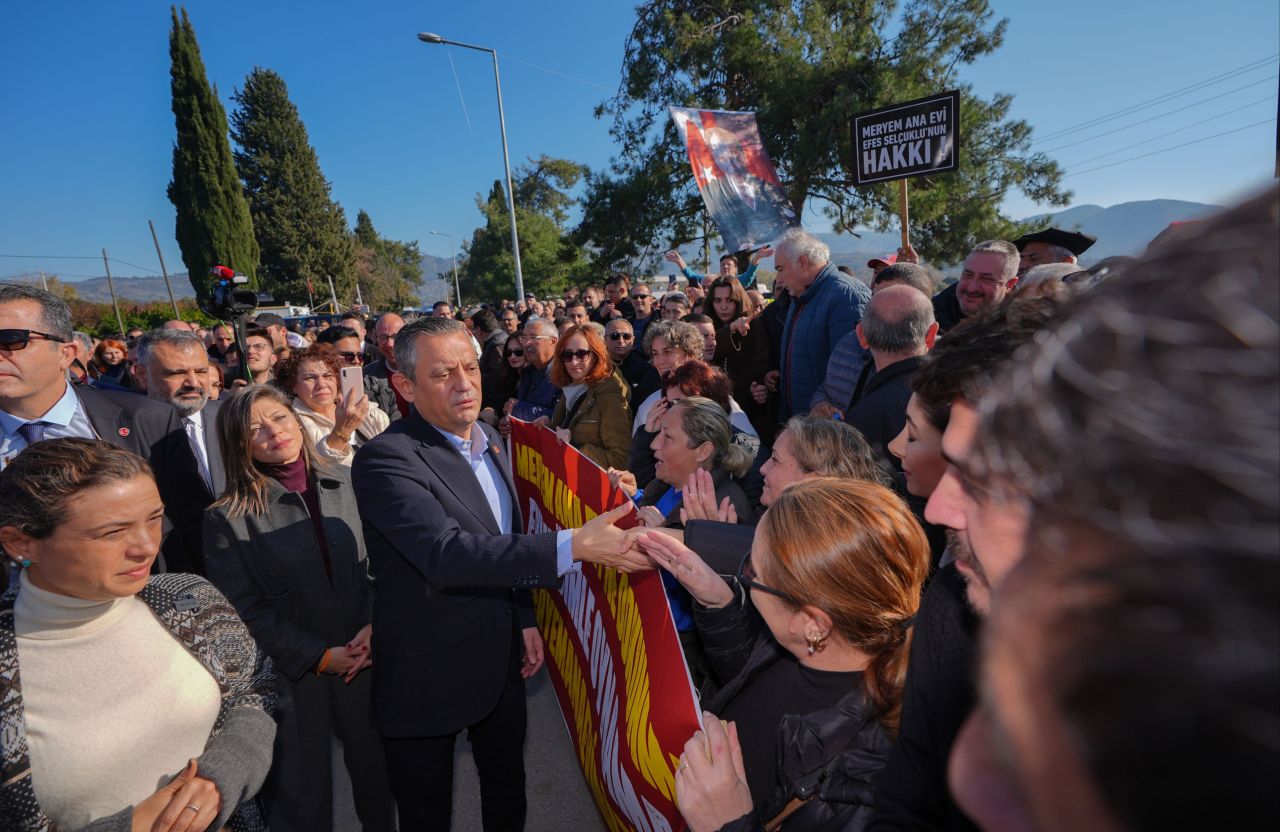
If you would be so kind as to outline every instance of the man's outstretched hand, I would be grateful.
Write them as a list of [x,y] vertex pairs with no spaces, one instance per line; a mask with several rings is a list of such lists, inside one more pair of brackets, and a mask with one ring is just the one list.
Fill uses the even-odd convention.
[[641,551],[633,546],[624,530],[617,528],[614,524],[631,514],[635,509],[634,503],[628,502],[600,515],[573,532],[572,548],[574,560],[616,568],[624,572],[633,572],[654,568],[652,561]]

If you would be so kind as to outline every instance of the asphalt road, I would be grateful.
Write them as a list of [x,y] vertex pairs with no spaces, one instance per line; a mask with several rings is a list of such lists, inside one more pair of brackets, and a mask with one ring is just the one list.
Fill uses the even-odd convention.
[[[580,773],[552,687],[544,668],[528,685],[528,734],[525,748],[528,806],[527,832],[554,832],[561,830],[592,832],[605,829]],[[455,759],[453,832],[482,832],[479,786],[469,744],[460,738]],[[360,827],[354,813],[349,783],[341,759],[341,751],[335,740],[333,763],[335,775],[334,802],[334,832],[359,832]]]

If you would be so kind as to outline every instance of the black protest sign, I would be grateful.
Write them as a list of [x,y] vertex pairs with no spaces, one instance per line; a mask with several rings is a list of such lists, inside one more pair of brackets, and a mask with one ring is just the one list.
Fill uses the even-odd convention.
[[960,146],[959,115],[959,91],[953,91],[892,105],[856,115],[851,120],[854,176],[856,184],[863,185],[949,171],[957,170]]

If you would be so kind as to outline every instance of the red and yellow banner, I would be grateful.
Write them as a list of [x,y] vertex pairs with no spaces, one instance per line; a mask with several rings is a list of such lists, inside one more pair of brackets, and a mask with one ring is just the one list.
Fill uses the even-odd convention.
[[[559,591],[537,590],[534,594],[538,624],[546,645],[546,664],[586,781],[608,830],[677,830],[685,827],[675,803],[674,771],[685,742],[700,726],[692,686],[662,583],[656,572],[625,574],[612,569],[587,565],[579,572],[566,573]],[[574,528],[626,500],[621,492],[611,487],[606,472],[546,429],[512,419],[513,476],[528,532]]]

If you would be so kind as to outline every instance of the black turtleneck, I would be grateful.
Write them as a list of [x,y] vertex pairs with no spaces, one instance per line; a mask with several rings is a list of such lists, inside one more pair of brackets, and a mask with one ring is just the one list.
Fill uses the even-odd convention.
[[332,580],[331,560],[318,493],[314,483],[309,475],[305,455],[301,454],[293,462],[280,464],[255,461],[255,466],[259,471],[280,483],[286,490],[300,495],[309,514],[318,545],[323,558],[326,575]]

